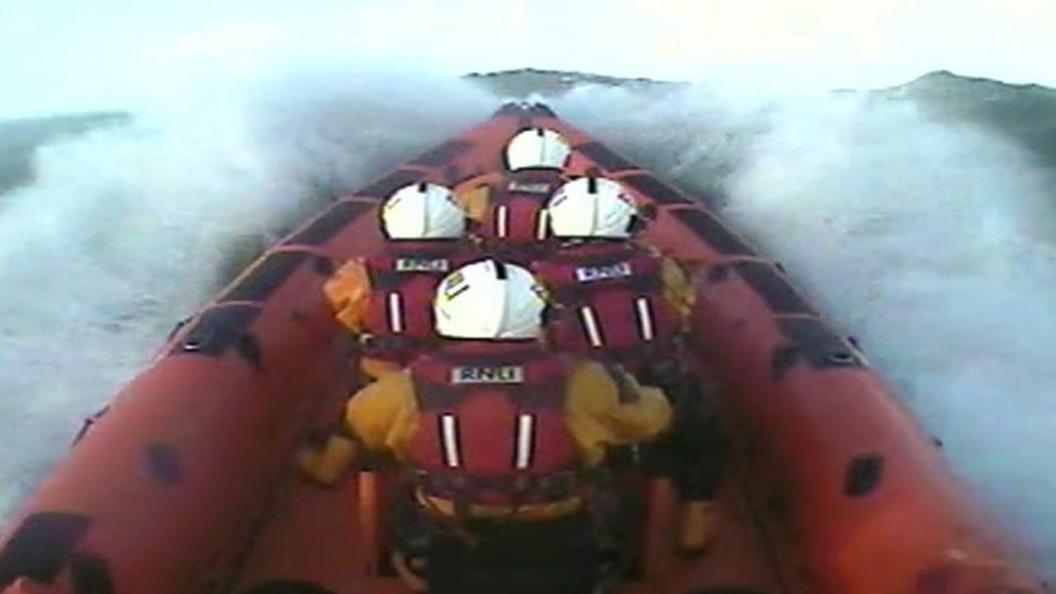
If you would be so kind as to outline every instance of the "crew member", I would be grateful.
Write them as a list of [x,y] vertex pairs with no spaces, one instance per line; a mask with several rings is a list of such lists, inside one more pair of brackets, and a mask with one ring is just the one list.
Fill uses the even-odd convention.
[[557,131],[544,128],[531,128],[519,132],[507,143],[504,153],[506,171],[490,174],[469,180],[456,187],[456,193],[465,205],[470,215],[477,223],[476,232],[485,240],[485,244],[492,254],[507,261],[525,263],[543,254],[549,234],[546,205],[550,197],[566,180],[565,172],[572,150],[567,140]]
[[300,457],[301,468],[316,480],[327,485],[337,480],[361,447],[389,454],[414,470],[415,498],[423,518],[445,525],[457,524],[454,535],[440,533],[428,548],[428,579],[430,592],[590,592],[595,579],[596,556],[591,522],[584,505],[585,473],[603,463],[608,448],[651,440],[667,428],[672,412],[662,391],[642,386],[618,368],[554,353],[541,344],[541,318],[546,304],[543,291],[526,269],[492,259],[466,265],[446,278],[436,292],[435,311],[438,332],[444,339],[442,347],[415,360],[405,371],[386,375],[351,397],[345,412],[346,435],[332,435],[322,450],[304,450]]
[[363,350],[360,361],[362,369],[370,378],[401,369],[424,347],[436,340],[431,304],[436,286],[446,275],[473,257],[473,245],[465,239],[466,213],[448,188],[434,183],[420,182],[396,190],[386,201],[381,210],[381,227],[387,241],[381,252],[369,257],[350,260],[337,270],[324,286],[324,291],[340,322],[360,338]]
[[713,501],[725,466],[727,443],[713,397],[686,365],[682,342],[695,299],[695,290],[678,264],[649,247],[631,240],[643,221],[636,204],[617,181],[587,176],[568,183],[556,192],[548,206],[550,225],[558,244],[548,257],[534,262],[531,267],[560,307],[548,331],[554,348],[621,364],[633,371],[641,382],[662,387],[675,406],[675,424],[661,446],[652,449],[659,466],[673,474],[685,504],[680,541],[685,551],[704,551],[715,536],[718,517]]

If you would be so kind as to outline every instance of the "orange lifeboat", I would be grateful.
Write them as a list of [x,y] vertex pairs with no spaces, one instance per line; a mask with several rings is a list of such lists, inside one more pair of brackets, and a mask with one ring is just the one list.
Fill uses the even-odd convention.
[[789,283],[778,266],[764,258],[707,209],[559,119],[546,106],[511,104],[477,127],[425,153],[359,191],[339,199],[264,254],[211,303],[175,332],[150,366],[125,388],[7,527],[0,545],[0,592],[90,594],[377,594],[409,591],[389,565],[385,515],[389,469],[361,470],[334,489],[320,489],[297,478],[291,453],[308,431],[332,416],[356,384],[353,347],[333,319],[320,287],[338,263],[380,247],[376,205],[393,190],[415,181],[433,181],[453,186],[503,170],[502,147],[518,130],[535,125],[558,130],[574,143],[571,174],[594,172],[616,179],[657,213],[644,237],[692,270],[698,297],[693,317],[693,366],[710,369],[722,388],[724,413],[737,439],[717,501],[721,513],[718,539],[704,555],[680,555],[675,545],[677,494],[667,479],[640,480],[639,556],[613,587],[615,592],[694,594],[1036,594],[1049,590],[1010,552],[996,527],[952,474],[939,449],[861,355]]

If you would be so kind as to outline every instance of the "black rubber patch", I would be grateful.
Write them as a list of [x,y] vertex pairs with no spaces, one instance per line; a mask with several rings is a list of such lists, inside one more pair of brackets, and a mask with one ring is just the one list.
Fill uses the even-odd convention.
[[861,497],[873,491],[878,487],[882,480],[884,461],[882,457],[876,454],[864,454],[855,457],[848,465],[845,473],[844,488],[844,494],[849,497]]
[[784,344],[774,348],[771,359],[771,368],[773,379],[781,379],[785,374],[799,363],[801,354],[799,348],[792,344]]
[[794,314],[817,315],[814,309],[801,297],[795,291],[780,273],[770,263],[755,261],[733,263],[733,266],[739,274],[767,304],[774,313],[780,315]]
[[304,252],[279,251],[271,253],[244,278],[220,298],[219,302],[236,301],[264,301],[282,285],[289,277],[310,255]]
[[335,594],[331,591],[314,583],[300,580],[272,580],[258,584],[243,592],[243,594]]
[[220,356],[230,347],[234,345],[261,311],[258,306],[247,304],[229,304],[219,306],[204,312],[184,338],[171,349],[170,354],[199,354],[211,356]]
[[672,215],[692,231],[718,253],[731,256],[754,256],[755,252],[721,223],[717,218],[702,210],[698,209],[672,210]]
[[365,202],[339,202],[329,208],[324,215],[314,221],[307,227],[287,239],[283,244],[287,245],[296,244],[310,246],[322,244],[331,238],[362,214],[372,209],[375,205]]
[[650,197],[660,204],[691,204],[692,201],[676,190],[665,184],[650,174],[646,173],[638,173],[623,177],[620,181],[629,185]]
[[263,349],[258,338],[249,333],[244,333],[238,337],[236,344],[236,351],[240,357],[244,359],[251,367],[258,371],[262,371],[264,367],[263,362]]
[[178,452],[170,445],[156,442],[148,444],[145,453],[146,466],[153,478],[160,483],[168,486],[180,484],[184,478],[179,465]]
[[57,512],[47,512],[30,515],[23,521],[0,554],[0,588],[6,587],[22,576],[43,583],[51,583],[59,574],[70,558],[78,543],[90,529],[91,519],[85,515]]
[[398,170],[378,180],[355,193],[355,196],[375,198],[379,200],[383,200],[387,198],[395,191],[405,186],[418,182],[423,178],[423,174],[416,171]]
[[579,147],[577,150],[589,158],[605,170],[609,172],[614,172],[638,168],[636,165],[615,153],[605,146],[597,142],[590,142]]
[[467,140],[461,139],[453,139],[424,153],[410,162],[411,165],[427,167],[434,167],[446,164],[472,148],[473,144]]
[[114,590],[112,577],[107,562],[97,556],[82,554],[75,554],[72,558],[70,564],[73,589],[75,594],[112,594]]

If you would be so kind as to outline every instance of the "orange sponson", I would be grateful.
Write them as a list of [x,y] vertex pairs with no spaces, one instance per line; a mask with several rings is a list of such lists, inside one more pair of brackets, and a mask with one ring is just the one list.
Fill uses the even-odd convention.
[[73,594],[172,594],[237,592],[241,594],[359,594],[407,591],[387,564],[386,503],[396,475],[384,468],[325,491],[302,482],[291,471],[290,452],[306,430],[331,420],[355,382],[354,346],[339,330],[322,296],[321,284],[339,262],[378,250],[377,203],[399,186],[424,180],[462,187],[501,179],[503,145],[517,130],[534,125],[558,129],[575,145],[569,174],[599,173],[620,180],[639,201],[656,205],[656,216],[645,237],[691,269],[698,293],[689,363],[722,388],[723,406],[736,441],[718,497],[718,537],[705,556],[683,557],[675,551],[678,497],[667,480],[633,475],[622,484],[643,495],[640,559],[616,589],[624,593],[925,594],[1040,593],[1045,589],[1003,544],[1000,531],[953,476],[939,449],[862,357],[789,283],[779,267],[761,257],[708,209],[709,197],[694,201],[559,119],[544,107],[508,105],[483,124],[423,154],[361,190],[336,201],[261,257],[213,302],[178,329],[148,368],[129,384],[10,523],[0,544],[0,588],[4,592],[59,592]]

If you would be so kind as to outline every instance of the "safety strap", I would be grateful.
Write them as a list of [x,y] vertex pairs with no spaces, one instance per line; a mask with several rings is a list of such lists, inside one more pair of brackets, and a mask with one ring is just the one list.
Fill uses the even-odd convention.
[[396,291],[388,293],[386,302],[387,308],[387,317],[389,325],[389,331],[397,335],[404,333],[404,318],[402,296],[400,292]]
[[[602,325],[594,307],[587,305],[581,305],[577,309],[580,324],[588,343],[592,348],[601,349],[606,348],[606,342]],[[640,341],[644,343],[652,343],[655,339],[655,318],[653,312],[651,300],[644,296],[634,298],[635,317]]]

